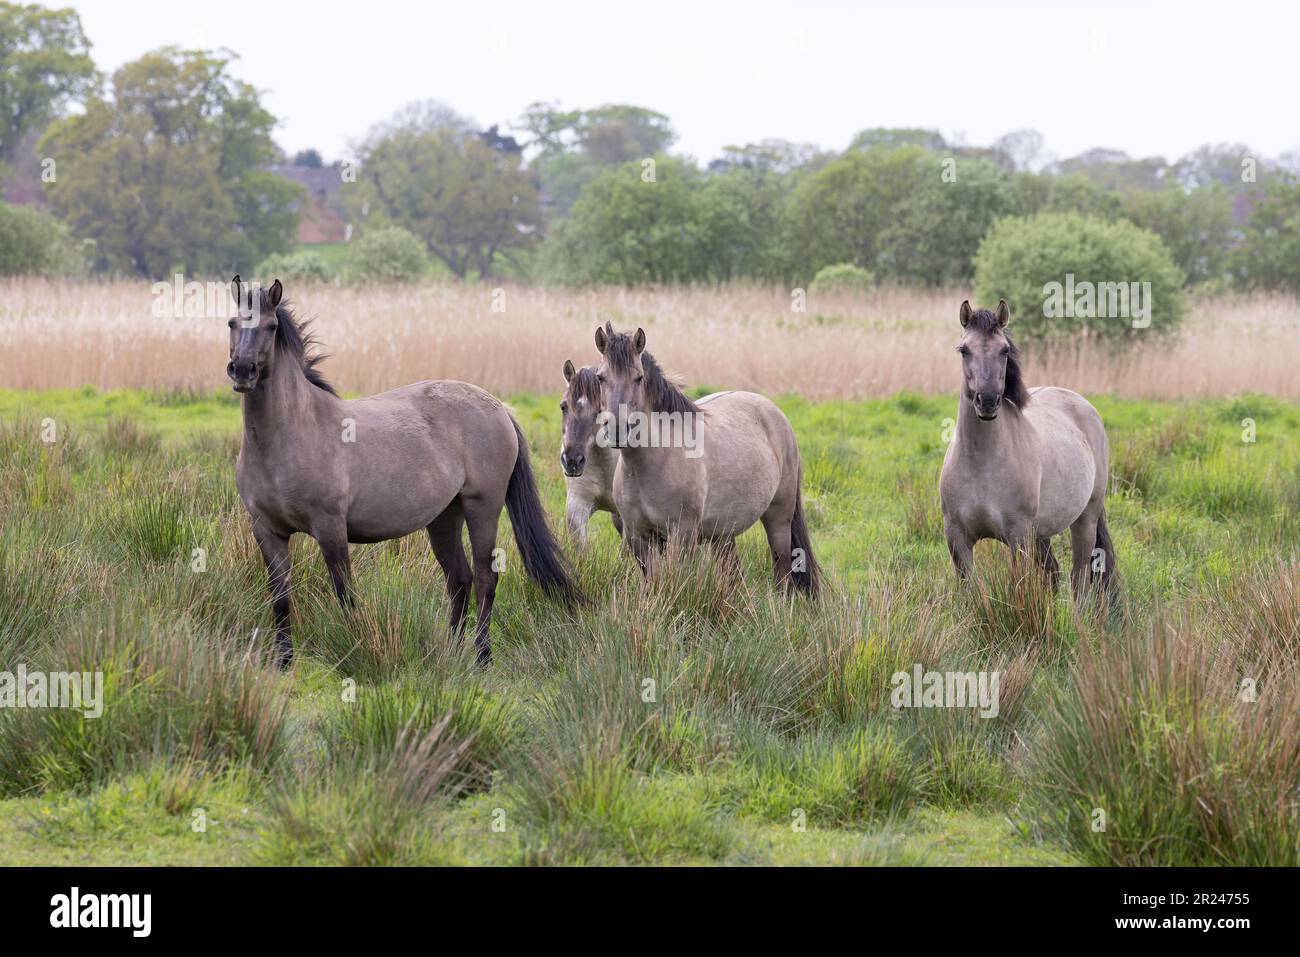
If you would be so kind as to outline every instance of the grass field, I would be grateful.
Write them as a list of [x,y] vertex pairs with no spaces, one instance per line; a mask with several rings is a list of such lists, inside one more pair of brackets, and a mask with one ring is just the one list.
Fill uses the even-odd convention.
[[[495,664],[484,673],[446,643],[442,578],[422,536],[354,549],[359,607],[339,610],[312,542],[294,543],[297,663],[285,676],[261,666],[271,621],[260,562],[233,484],[240,411],[231,394],[175,389],[0,392],[0,666],[104,672],[105,712],[97,721],[54,710],[0,711],[0,837],[9,863],[373,863],[1300,864],[1300,406],[1265,395],[1169,402],[1097,397],[1113,448],[1110,508],[1124,598],[1110,618],[1011,574],[1001,548],[979,547],[976,582],[957,585],[941,538],[936,483],[955,397],[909,393],[862,401],[782,400],[804,450],[809,524],[831,588],[817,606],[775,595],[760,531],[742,538],[743,580],[733,580],[704,553],[686,555],[644,584],[602,515],[576,565],[592,606],[573,617],[547,601],[524,579],[503,517],[508,553],[494,617]],[[982,720],[968,710],[890,708],[890,676],[913,667],[1000,673],[1000,715]],[[549,514],[562,516],[557,395],[528,393],[511,400],[531,442]]]

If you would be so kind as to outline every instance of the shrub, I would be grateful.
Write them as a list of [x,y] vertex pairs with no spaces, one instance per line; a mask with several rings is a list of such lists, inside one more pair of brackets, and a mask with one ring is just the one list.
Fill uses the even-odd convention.
[[0,275],[23,275],[62,276],[79,274],[85,271],[84,259],[64,224],[49,215],[33,209],[0,202]]
[[429,262],[426,250],[421,240],[408,231],[399,227],[384,227],[366,232],[349,249],[345,270],[348,280],[355,283],[416,282],[428,275]]
[[[1016,331],[1028,337],[1063,338],[1082,334],[1118,341],[1133,340],[1141,331],[1163,333],[1175,330],[1183,315],[1183,277],[1160,238],[1125,221],[1107,221],[1071,213],[999,219],[976,253],[975,294],[980,304],[991,305],[1004,298],[1010,306]],[[1139,300],[1128,296],[1136,282]]]
[[331,282],[335,279],[335,272],[319,253],[308,250],[301,250],[293,253],[275,254],[265,259],[257,269],[257,273],[267,284],[277,277],[285,282],[299,283],[304,281]]
[[874,278],[869,271],[849,263],[839,263],[821,268],[816,274],[810,286],[810,291],[814,293],[838,293],[859,294],[868,292],[874,287]]

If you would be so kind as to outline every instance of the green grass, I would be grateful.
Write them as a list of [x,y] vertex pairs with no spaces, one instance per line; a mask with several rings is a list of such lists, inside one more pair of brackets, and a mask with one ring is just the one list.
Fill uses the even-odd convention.
[[[1292,863],[1300,859],[1300,824],[1289,800],[1300,778],[1300,565],[1300,407],[1260,396],[1173,404],[1097,398],[1111,441],[1113,482],[1107,507],[1120,561],[1123,604],[1109,622],[1010,574],[1001,546],[979,546],[976,583],[956,585],[942,539],[936,485],[955,399],[908,394],[861,403],[782,400],[805,455],[805,507],[830,590],[818,607],[776,596],[760,529],[742,537],[740,582],[706,552],[679,557],[647,584],[622,552],[606,515],[594,518],[588,549],[574,555],[582,587],[599,600],[575,617],[547,601],[521,575],[505,517],[500,532],[508,551],[494,618],[495,663],[486,673],[446,641],[442,578],[422,536],[354,549],[358,608],[338,609],[313,542],[294,542],[294,622],[300,662],[284,677],[263,667],[270,618],[262,566],[233,483],[240,408],[231,395],[81,390],[29,393],[0,389],[0,665],[104,671],[105,717],[91,722],[60,712],[0,710],[0,838],[12,863],[923,864]],[[917,663],[934,670],[1000,672],[1000,717],[984,721],[965,711],[890,709],[890,676]],[[513,396],[554,522],[563,514],[555,396]],[[1256,701],[1239,700],[1242,676],[1258,681]],[[1108,814],[1104,832],[1088,825],[1097,807]],[[1254,442],[1243,441],[1243,418],[1255,421]],[[1068,577],[1068,542],[1055,544]]]

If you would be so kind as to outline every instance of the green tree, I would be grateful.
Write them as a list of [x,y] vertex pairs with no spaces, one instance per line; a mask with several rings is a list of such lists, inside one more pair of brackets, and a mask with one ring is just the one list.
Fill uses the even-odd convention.
[[1230,191],[1216,181],[1206,186],[1188,190],[1173,184],[1163,189],[1131,192],[1122,198],[1125,216],[1137,225],[1159,235],[1190,283],[1197,283],[1222,279],[1227,272],[1229,251],[1235,229]]
[[555,216],[566,216],[584,187],[605,171],[633,161],[649,158],[664,153],[676,138],[667,116],[645,108],[622,104],[611,104],[588,110],[562,110],[553,104],[535,103],[528,107],[517,126],[527,132],[527,145],[536,153],[533,163],[547,208]]
[[[602,173],[583,190],[568,218],[553,230],[544,250],[545,271],[554,278],[571,283],[602,283],[625,284],[687,282],[709,279],[708,227],[700,222],[695,199],[701,174],[679,159],[656,156],[652,181],[645,165],[638,160]],[[722,210],[717,216],[733,215]]]
[[1241,243],[1230,255],[1231,272],[1244,287],[1251,289],[1276,289],[1300,294],[1300,184],[1290,178],[1279,177],[1265,186],[1262,198],[1254,208]]
[[792,273],[797,281],[807,282],[825,265],[851,263],[881,278],[933,285],[954,282],[971,276],[973,255],[980,241],[996,218],[1016,212],[1018,207],[1009,176],[993,163],[983,159],[951,158],[912,146],[899,149],[878,148],[850,151],[802,180],[792,193],[785,222],[785,248],[791,250]]
[[79,236],[95,240],[97,266],[157,278],[177,269],[214,276],[249,270],[269,255],[292,246],[302,189],[265,169],[279,154],[270,136],[275,120],[260,104],[255,89],[229,75],[233,54],[164,48],[120,68],[112,77],[110,95],[91,97],[83,114],[64,119],[51,128],[40,147],[57,161],[57,179],[46,186],[53,206]]
[[362,150],[358,187],[348,201],[353,210],[366,210],[376,225],[397,225],[413,234],[458,277],[464,278],[472,272],[483,278],[492,275],[497,256],[507,257],[531,245],[541,224],[538,193],[534,179],[518,152],[495,149],[477,134],[455,125],[427,126],[391,126]]
[[65,103],[83,97],[93,86],[95,71],[78,13],[70,9],[50,10],[34,4],[26,5],[0,2],[0,163],[11,160],[15,149],[27,132],[40,130],[56,116]]

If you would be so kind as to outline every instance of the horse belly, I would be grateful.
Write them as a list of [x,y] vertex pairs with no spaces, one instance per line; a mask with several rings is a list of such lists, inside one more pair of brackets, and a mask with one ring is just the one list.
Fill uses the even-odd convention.
[[1091,454],[1082,457],[1088,466],[1064,470],[1045,468],[1040,493],[1038,514],[1035,520],[1035,527],[1040,535],[1055,535],[1072,525],[1086,508],[1092,496],[1095,482],[1095,471]]
[[370,486],[354,491],[347,515],[348,538],[350,542],[359,543],[375,542],[401,537],[426,527],[449,506],[459,489],[443,488],[427,478],[408,479],[402,483],[386,486]]
[[755,524],[768,509],[776,495],[780,484],[780,476],[773,462],[753,455],[717,464],[709,469],[704,512],[701,523],[702,533],[707,537],[734,537]]

